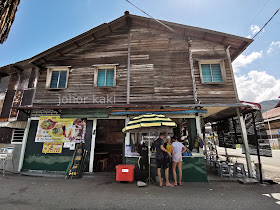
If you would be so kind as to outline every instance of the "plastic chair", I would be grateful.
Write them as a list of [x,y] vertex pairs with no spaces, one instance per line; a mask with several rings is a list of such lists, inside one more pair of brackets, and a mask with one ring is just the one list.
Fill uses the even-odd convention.
[[246,175],[245,168],[243,163],[235,163],[234,166],[233,172],[233,176],[236,177],[242,178],[246,177]]
[[100,164],[101,166],[101,170],[103,171],[107,169],[108,161],[107,163],[108,159],[109,158],[107,158],[99,160],[97,164],[97,169]]
[[231,172],[230,167],[227,163],[223,162],[219,164],[219,173],[221,177],[231,177]]

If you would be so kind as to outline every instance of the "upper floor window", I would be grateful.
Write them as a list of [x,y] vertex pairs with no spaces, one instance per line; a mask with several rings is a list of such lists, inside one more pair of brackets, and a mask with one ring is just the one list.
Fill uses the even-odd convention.
[[202,83],[214,83],[212,84],[219,83],[224,83],[225,81],[225,74],[224,61],[220,60],[201,60],[200,62],[199,60],[200,73],[202,81]]
[[111,87],[116,85],[116,65],[118,64],[111,64],[109,65],[94,65],[95,69],[95,77],[94,82],[96,86],[101,87]]
[[69,73],[69,67],[52,67],[48,68],[47,76],[46,87],[50,89],[62,89],[67,88],[68,77]]

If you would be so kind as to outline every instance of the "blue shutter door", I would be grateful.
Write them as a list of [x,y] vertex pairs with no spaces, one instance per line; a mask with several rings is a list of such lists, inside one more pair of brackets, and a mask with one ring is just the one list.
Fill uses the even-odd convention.
[[60,71],[60,75],[58,88],[65,88],[66,86],[67,75],[67,71]]
[[211,65],[213,80],[213,82],[223,82],[221,71],[221,69],[220,64],[213,64]]
[[52,75],[50,84],[50,88],[57,88],[57,86],[59,75],[59,71],[52,71]]
[[99,69],[98,71],[97,86],[105,86],[105,71],[107,70],[103,69]]
[[106,80],[106,86],[113,86],[114,84],[114,69],[107,69]]
[[211,72],[210,68],[210,64],[201,64],[201,68],[202,72],[203,82],[212,82]]

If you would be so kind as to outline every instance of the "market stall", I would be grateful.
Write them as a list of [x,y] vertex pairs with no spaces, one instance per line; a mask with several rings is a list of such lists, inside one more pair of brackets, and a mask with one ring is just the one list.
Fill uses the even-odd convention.
[[[125,158],[126,164],[132,164],[136,166],[136,169],[141,168],[140,163],[141,158],[140,151],[141,145],[150,145],[157,139],[160,132],[165,132],[166,135],[175,136],[179,136],[184,144],[190,149],[191,149],[189,153],[184,155],[183,158],[182,168],[183,172],[183,182],[207,182],[207,174],[205,158],[203,154],[203,148],[199,152],[197,148],[195,148],[195,142],[197,139],[197,135],[196,124],[195,119],[190,118],[186,119],[178,119],[171,119],[177,123],[177,127],[170,128],[157,127],[153,127],[148,133],[146,129],[141,129],[135,132],[135,129],[130,132],[130,140],[129,145],[126,145],[125,154]],[[154,180],[157,175],[157,170],[155,156],[155,151],[151,148],[149,149],[150,155],[150,175]],[[170,178],[173,179],[172,170],[170,170]]]

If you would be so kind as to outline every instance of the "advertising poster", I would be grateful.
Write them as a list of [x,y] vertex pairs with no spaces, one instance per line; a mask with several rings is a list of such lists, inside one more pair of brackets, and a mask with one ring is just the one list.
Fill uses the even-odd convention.
[[43,153],[61,153],[62,151],[63,143],[55,143],[51,142],[47,142],[43,144],[42,154]]
[[75,118],[67,119],[69,118],[61,118],[58,116],[42,116],[39,120],[37,131],[36,135],[35,142],[62,142],[85,143],[86,124],[86,120],[85,119]]

